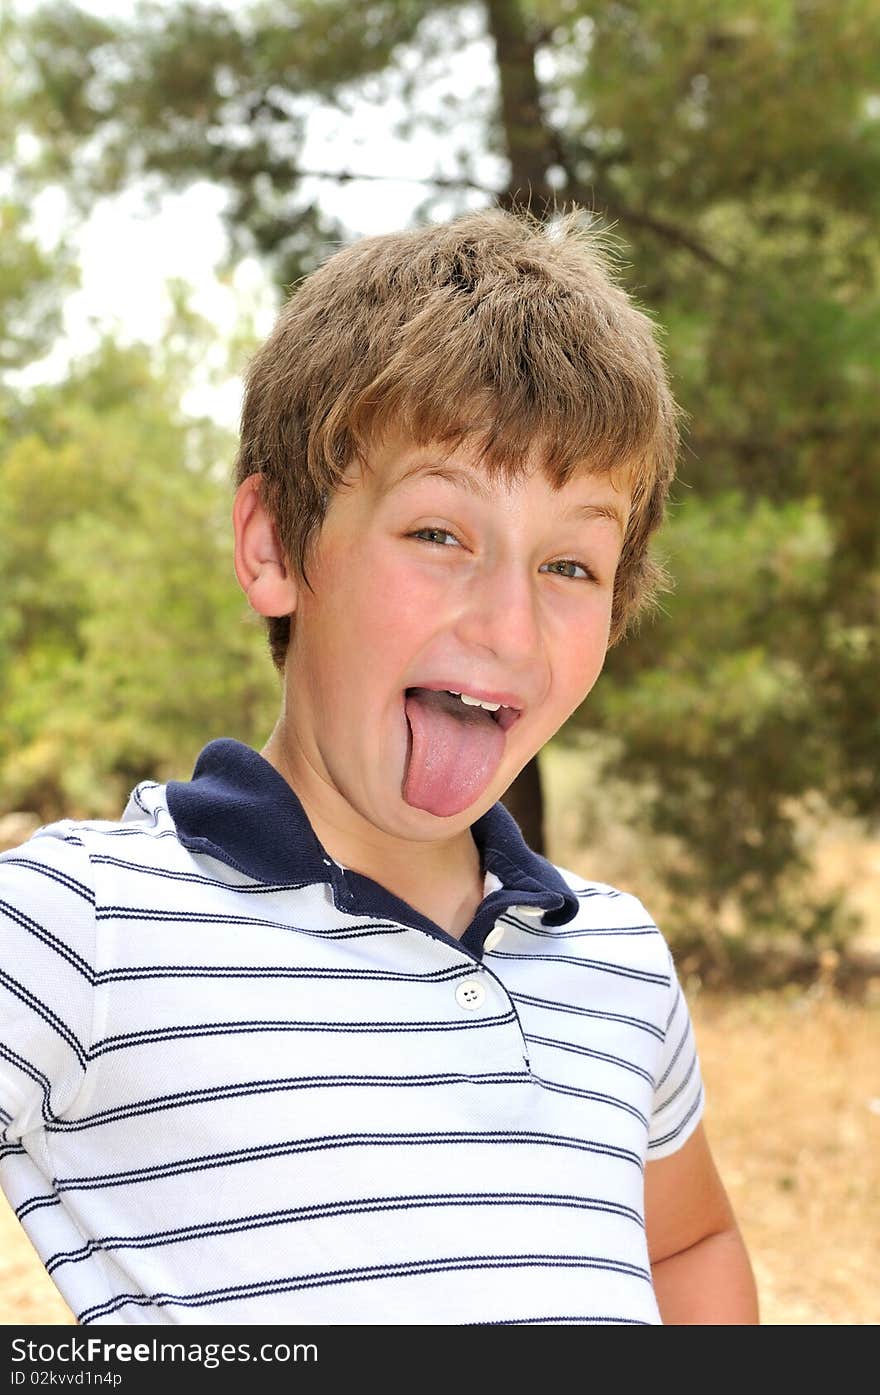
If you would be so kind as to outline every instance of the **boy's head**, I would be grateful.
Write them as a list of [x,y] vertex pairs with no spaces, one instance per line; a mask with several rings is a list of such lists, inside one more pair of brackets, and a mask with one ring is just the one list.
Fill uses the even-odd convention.
[[[333,255],[295,291],[248,371],[235,484],[259,472],[262,497],[293,570],[306,578],[308,552],[347,470],[390,425],[418,445],[434,442],[453,445],[475,431],[483,434],[482,464],[490,475],[515,478],[537,446],[548,478],[560,484],[579,470],[621,474],[631,479],[633,502],[615,583],[610,643],[615,644],[662,584],[662,571],[647,553],[649,538],[661,523],[678,445],[676,413],[651,323],[614,283],[600,236],[585,227],[582,215],[570,213],[548,228],[528,215],[492,210],[467,215],[449,223],[363,239]],[[269,646],[276,667],[283,670],[290,636],[290,615],[267,618]]]
[[[436,817],[474,821],[581,702],[600,672],[606,650],[657,586],[660,574],[647,555],[648,539],[661,520],[676,450],[675,410],[649,322],[613,283],[596,239],[571,214],[548,230],[529,217],[493,211],[406,233],[365,239],[329,259],[293,296],[249,371],[236,476],[236,570],[253,607],[267,618],[273,659],[286,676],[287,778],[334,814],[405,839],[436,838]],[[492,715],[473,703],[488,700]]]

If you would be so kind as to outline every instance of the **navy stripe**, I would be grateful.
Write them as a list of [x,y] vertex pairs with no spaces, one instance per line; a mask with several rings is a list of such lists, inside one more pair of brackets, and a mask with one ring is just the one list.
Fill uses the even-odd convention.
[[494,1016],[469,1020],[392,1022],[331,1022],[274,1020],[183,1024],[174,1027],[151,1029],[104,1038],[94,1044],[89,1054],[90,1060],[117,1050],[169,1041],[223,1035],[245,1035],[257,1032],[303,1032],[367,1034],[476,1030],[513,1023],[516,1019],[513,1011]]
[[53,1206],[60,1206],[61,1202],[59,1197],[51,1195],[44,1196],[40,1195],[29,1199],[16,1208],[15,1215],[21,1220],[33,1211]]
[[95,898],[92,889],[68,874],[52,866],[27,857],[3,855],[0,859],[0,867],[8,865],[20,865],[30,868],[39,874],[57,882],[81,897],[94,906]]
[[573,931],[542,930],[525,924],[510,917],[503,915],[498,919],[505,920],[525,934],[546,939],[558,940],[597,937],[643,938],[659,935],[658,928],[622,928],[588,929]]
[[596,1256],[536,1254],[506,1254],[502,1255],[469,1255],[438,1259],[414,1260],[348,1269],[342,1269],[271,1279],[230,1288],[209,1290],[191,1294],[158,1293],[151,1295],[121,1294],[103,1304],[84,1310],[78,1314],[78,1321],[85,1324],[131,1303],[140,1306],[171,1306],[202,1307],[249,1298],[345,1283],[417,1277],[437,1273],[506,1268],[581,1268],[602,1270],[638,1278],[650,1284],[652,1275],[641,1266]]
[[528,1071],[479,1072],[450,1072],[416,1075],[319,1075],[247,1081],[166,1095],[118,1106],[76,1119],[56,1119],[46,1132],[67,1133],[85,1130],[126,1119],[174,1108],[270,1093],[315,1088],[365,1087],[370,1088],[397,1088],[426,1087],[468,1084],[480,1085],[531,1084],[532,1078]]
[[659,936],[658,927],[652,922],[646,926],[594,928],[570,930],[537,928],[534,924],[529,924],[509,913],[503,913],[499,919],[520,929],[523,933],[536,937],[558,940],[574,939],[598,936]]
[[566,955],[521,954],[495,950],[495,957],[507,960],[524,960],[531,962],[567,963],[576,967],[592,969],[622,977],[629,978],[642,982],[658,984],[665,987],[669,987],[669,975],[629,968],[608,962]]
[[118,867],[133,872],[155,877],[215,887],[225,891],[260,894],[297,891],[315,885],[311,880],[284,882],[269,884],[250,879],[241,883],[229,882],[194,872],[168,869],[147,865],[105,854],[93,854],[90,859],[94,863]]
[[587,899],[594,897],[602,897],[608,899],[614,899],[619,897],[623,894],[618,890],[612,888],[602,889],[590,886],[580,889],[573,889],[573,894],[580,898]]
[[259,968],[246,965],[216,965],[174,964],[169,965],[127,966],[98,972],[95,976],[96,984],[141,980],[198,978],[203,979],[333,979],[357,981],[404,982],[431,984],[450,981],[469,976],[472,968],[455,965],[422,973],[393,972],[376,969],[339,969],[320,967],[269,965]]
[[[300,926],[287,920],[273,919],[216,911],[188,911],[179,909],[113,905],[99,907],[97,914],[97,919],[122,919],[208,925],[250,926],[305,933],[309,933],[308,927]],[[401,928],[396,921],[362,921],[358,928],[375,928],[377,924],[395,928]],[[341,928],[350,929],[356,927],[346,926]],[[326,934],[323,930],[315,933]]]
[[664,1032],[653,1023],[623,1014],[579,1007],[573,1004],[564,1003],[527,994],[511,991],[509,995],[513,1001],[526,1003],[551,1010],[602,1020],[620,1022],[646,1032],[662,1042],[664,1038]]
[[657,1089],[665,1083],[672,1071],[677,1061],[680,1054],[688,1040],[690,1035],[690,1021],[686,1019],[684,1028],[681,1036],[666,1070],[657,1082]]
[[158,820],[159,808],[151,810],[144,804],[140,793],[141,789],[148,789],[157,788],[157,784],[143,782],[133,790],[131,794],[131,799],[142,812],[152,819],[154,825]]
[[648,1125],[648,1120],[644,1114],[634,1106],[616,1097],[603,1092],[594,1091],[544,1079],[533,1072],[533,1078],[545,1088],[557,1093],[579,1098],[587,1099],[593,1102],[605,1104],[627,1113],[638,1120],[646,1129]]
[[584,1210],[618,1215],[644,1229],[643,1218],[634,1208],[597,1198],[568,1194],[512,1193],[443,1193],[355,1198],[249,1215],[138,1235],[109,1235],[96,1238],[75,1251],[57,1252],[45,1261],[48,1273],[65,1264],[82,1262],[97,1251],[154,1248],[224,1234],[238,1233],[286,1224],[317,1221],[342,1216],[413,1210],[438,1207],[511,1206],[535,1206]]
[[648,1071],[634,1063],[612,1054],[547,1037],[530,1034],[525,1034],[525,1041],[534,1042],[594,1059],[598,1059],[630,1071],[643,1079],[654,1088],[653,1076]]
[[[43,1073],[31,1062],[16,1052],[5,1043],[0,1040],[0,1056],[15,1066],[37,1084],[41,1089],[43,1096],[41,1110],[43,1119],[47,1122],[55,1118],[54,1113],[51,1108],[50,1098],[51,1084],[47,1076]],[[12,1116],[9,1117],[11,1123]]]
[[171,910],[161,911],[144,908],[115,907],[101,907],[96,912],[96,920],[132,920],[190,924],[247,926],[279,930],[288,934],[292,932],[324,940],[349,939],[369,935],[411,934],[411,928],[392,921],[374,920],[316,930],[287,921],[272,920],[242,915],[225,914],[218,912],[209,914]]
[[677,1087],[666,1099],[661,1102],[655,1102],[654,1111],[655,1116],[667,1108],[672,1103],[676,1100],[689,1083],[697,1066],[697,1057],[694,1052],[690,1066],[686,1074]]
[[64,959],[91,984],[94,983],[94,976],[90,965],[68,945],[39,923],[28,916],[10,903],[0,899],[0,908],[8,918],[39,940],[60,957]]
[[447,1131],[432,1133],[356,1133],[318,1136],[205,1155],[114,1173],[54,1178],[52,1184],[57,1191],[90,1190],[104,1187],[143,1183],[160,1178],[207,1170],[269,1158],[341,1148],[372,1147],[479,1145],[516,1145],[562,1147],[616,1158],[642,1168],[642,1160],[636,1151],[597,1141],[539,1132],[502,1130],[490,1131]]
[[465,1325],[489,1326],[502,1325],[561,1325],[565,1324],[582,1325],[652,1325],[643,1320],[617,1316],[603,1315],[588,1316],[582,1315],[558,1316],[498,1319],[481,1323],[470,1323]]
[[166,829],[160,832],[153,831],[155,825],[145,827],[139,823],[137,826],[122,828],[106,828],[101,830],[102,836],[128,837],[137,836],[154,839],[163,838],[178,838],[177,832],[175,828]]
[[50,1008],[16,980],[0,970],[0,981],[10,993],[28,1006],[50,1026],[73,1050],[81,1066],[85,1068],[87,1061],[86,1051],[73,1032]]
[[682,1000],[682,994],[680,985],[676,984],[676,992],[672,1007],[668,1015],[665,1026],[665,1031],[667,1034],[677,1012],[679,1005]]
[[702,1089],[688,1111],[676,1127],[658,1138],[649,1141],[648,1146],[649,1152],[675,1139],[682,1131],[700,1107],[703,1101],[703,1093]]

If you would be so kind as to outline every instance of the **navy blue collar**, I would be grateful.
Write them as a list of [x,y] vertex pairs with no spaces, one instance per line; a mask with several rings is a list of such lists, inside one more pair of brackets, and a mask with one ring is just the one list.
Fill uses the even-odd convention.
[[[263,883],[300,886],[330,882],[336,907],[346,912],[384,918],[412,926],[444,940],[454,940],[436,924],[370,878],[341,866],[330,858],[314,832],[299,798],[278,771],[256,751],[238,741],[223,738],[211,741],[199,754],[190,782],[169,781],[166,787],[167,802],[181,842],[193,851],[208,854]],[[501,803],[496,803],[470,829],[479,850],[483,872],[491,871],[503,885],[484,899],[459,943],[479,958],[485,937],[503,911],[514,905],[543,907],[545,924],[554,926],[569,922],[578,910],[578,901],[554,866],[527,846],[515,821]]]

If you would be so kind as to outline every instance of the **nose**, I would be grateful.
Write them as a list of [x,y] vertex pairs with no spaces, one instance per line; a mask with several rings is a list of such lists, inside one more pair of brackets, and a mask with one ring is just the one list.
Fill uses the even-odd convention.
[[470,648],[479,647],[491,653],[508,670],[523,669],[535,664],[541,653],[541,632],[536,589],[527,569],[509,560],[481,568],[470,575],[466,587],[458,625],[459,639]]

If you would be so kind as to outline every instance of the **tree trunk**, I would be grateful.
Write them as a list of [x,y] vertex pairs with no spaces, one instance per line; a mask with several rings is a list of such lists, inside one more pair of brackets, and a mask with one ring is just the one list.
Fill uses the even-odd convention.
[[485,0],[488,27],[495,45],[500,85],[501,117],[510,167],[508,187],[499,200],[508,206],[529,205],[538,216],[543,216],[554,197],[546,179],[547,170],[555,161],[555,140],[545,121],[535,63],[536,43],[526,23],[518,0]]
[[[552,202],[552,192],[546,180],[547,169],[555,160],[555,142],[544,118],[535,61],[536,43],[526,23],[518,0],[485,0],[488,27],[495,46],[500,84],[501,116],[510,168],[507,189],[498,200],[505,206],[529,205],[538,216],[544,215]],[[503,803],[518,823],[528,845],[542,856],[545,851],[543,794],[538,760],[535,756],[523,769],[504,795]]]
[[537,755],[529,761],[505,793],[502,802],[518,824],[526,842],[532,850],[545,855],[544,826],[544,808],[539,761]]

